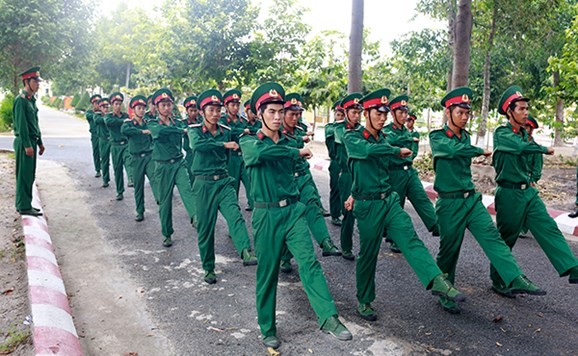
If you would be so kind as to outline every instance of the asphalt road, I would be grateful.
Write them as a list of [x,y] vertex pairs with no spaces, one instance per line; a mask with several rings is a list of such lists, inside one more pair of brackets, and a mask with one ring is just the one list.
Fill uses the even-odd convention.
[[[497,296],[490,290],[489,263],[473,237],[467,232],[458,266],[457,285],[467,296],[461,315],[451,315],[444,312],[431,294],[423,289],[403,256],[392,254],[383,245],[377,265],[377,297],[373,305],[380,318],[372,324],[356,316],[355,263],[336,257],[319,257],[342,319],[354,334],[354,341],[340,342],[318,331],[315,317],[304,293],[296,270],[290,275],[280,274],[277,311],[278,335],[283,343],[279,351],[285,355],[316,355],[455,354],[573,355],[578,348],[578,286],[568,284],[567,278],[559,278],[534,239],[520,239],[514,252],[527,276],[549,292],[547,296],[507,299]],[[47,151],[41,159],[53,160],[66,165],[77,187],[88,193],[86,202],[98,224],[106,233],[106,238],[128,276],[144,289],[148,314],[169,337],[179,355],[254,355],[267,353],[260,341],[254,301],[255,267],[243,267],[230,239],[224,219],[219,217],[216,233],[217,271],[219,282],[211,286],[205,284],[196,242],[196,233],[187,221],[186,213],[175,190],[174,209],[175,243],[171,249],[163,249],[156,207],[147,189],[146,220],[141,223],[134,222],[134,202],[129,188],[122,202],[115,201],[114,188],[102,189],[100,179],[94,178],[86,123],[42,107],[41,118]],[[408,209],[418,233],[434,256],[438,248],[438,239],[429,234],[409,204]],[[313,171],[314,177],[326,206],[328,202],[328,177],[326,172]],[[244,211],[246,200],[241,192],[240,205],[250,230],[250,214]],[[0,137],[0,148],[11,148],[12,138]],[[339,228],[328,224],[335,243],[339,241]],[[578,252],[578,245],[570,243],[574,253]]]

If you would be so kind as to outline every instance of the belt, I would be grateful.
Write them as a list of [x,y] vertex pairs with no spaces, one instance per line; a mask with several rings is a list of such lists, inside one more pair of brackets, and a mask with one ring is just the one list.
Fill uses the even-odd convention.
[[180,162],[182,160],[180,159],[171,159],[169,160],[156,160],[157,163],[164,164],[171,164],[176,162]]
[[298,197],[290,197],[277,202],[254,202],[253,205],[256,208],[282,208],[295,203],[298,201]]
[[505,188],[511,189],[515,189],[524,190],[530,187],[530,184],[528,183],[516,183],[502,182],[498,182],[498,186]]
[[304,170],[304,171],[295,172],[294,175],[294,177],[298,177],[303,176],[307,174],[307,171]]
[[113,141],[113,143],[119,145],[123,145],[127,144],[127,141]]
[[238,150],[239,151],[232,151],[232,155],[235,156],[242,156],[242,152]]
[[204,175],[195,175],[195,179],[198,179],[208,181],[217,181],[228,177],[228,174],[222,174],[220,175],[208,175],[210,176]]
[[399,165],[391,165],[389,166],[389,170],[410,170],[408,169],[412,168],[412,163],[407,163],[409,164]]
[[452,199],[465,199],[469,197],[470,196],[474,195],[475,191],[476,190],[470,190],[466,191],[462,191],[450,193],[446,193],[438,192],[438,196],[441,198]]
[[390,192],[383,192],[379,193],[376,193],[365,196],[362,195],[352,194],[352,197],[356,200],[384,200],[390,196]]
[[136,153],[132,154],[132,156],[137,157],[145,157],[152,154],[152,152],[146,152],[142,153]]

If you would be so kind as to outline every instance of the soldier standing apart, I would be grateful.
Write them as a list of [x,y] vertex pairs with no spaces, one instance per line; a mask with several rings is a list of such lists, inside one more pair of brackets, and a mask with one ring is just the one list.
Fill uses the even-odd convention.
[[[219,122],[224,125],[230,127],[230,135],[232,140],[238,144],[240,135],[244,133],[250,133],[245,120],[243,120],[239,114],[241,95],[242,94],[238,89],[233,89],[228,91],[223,95],[226,112]],[[250,179],[246,172],[242,156],[241,149],[229,151],[228,171],[231,177],[235,179],[234,186],[238,200],[238,196],[241,182],[242,181],[245,188],[246,195],[248,202],[248,207],[244,210],[249,211],[253,209],[250,186]]]
[[[186,111],[186,118],[182,122],[183,127],[187,127],[190,125],[197,124],[200,120],[198,119],[197,96],[189,96],[184,100],[183,105]],[[192,172],[193,154],[188,135],[184,136],[183,144],[185,152],[185,161],[187,165],[187,169],[192,187],[194,182],[194,176]]]
[[294,177],[296,162],[300,157],[310,158],[312,154],[309,148],[298,149],[290,146],[289,139],[279,131],[283,119],[284,103],[284,90],[278,83],[266,83],[257,88],[252,96],[251,105],[253,112],[259,112],[264,127],[255,135],[243,135],[240,140],[245,163],[251,178],[255,209],[252,218],[256,252],[259,259],[256,275],[256,304],[258,320],[264,343],[267,347],[278,348],[280,344],[276,330],[276,299],[280,260],[285,247],[293,254],[299,266],[299,271],[304,290],[318,319],[321,330],[334,336],[341,340],[350,340],[353,336],[338,319],[336,307],[329,291],[321,266],[317,261],[305,219],[306,208],[298,199],[299,194]]
[[244,104],[245,113],[247,118],[247,122],[246,125],[249,130],[249,134],[254,135],[256,134],[259,129],[261,129],[262,125],[261,121],[257,119],[257,115],[251,110],[250,105],[250,100],[247,100]]
[[[412,155],[405,157],[394,156],[389,159],[389,169],[390,183],[393,190],[398,194],[403,209],[407,197],[426,227],[434,236],[439,236],[437,222],[437,218],[433,204],[427,195],[421,182],[417,171],[413,166],[413,159],[415,156],[412,150]],[[413,137],[410,132],[405,126],[408,113],[408,98],[406,94],[393,98],[389,104],[393,119],[393,122],[383,128],[388,143],[395,147],[413,149],[420,140]],[[401,253],[395,242],[391,242],[390,248],[392,252]]]
[[227,167],[228,150],[239,151],[239,145],[231,138],[231,129],[219,122],[222,103],[222,97],[219,91],[212,89],[200,94],[198,98],[199,108],[203,114],[203,122],[189,126],[188,134],[194,156],[192,170],[195,177],[193,188],[193,193],[196,199],[198,220],[197,227],[199,249],[203,267],[205,271],[204,281],[209,284],[213,284],[217,282],[215,271],[215,255],[214,251],[215,227],[219,211],[223,216],[227,223],[234,245],[243,261],[243,266],[256,265],[257,259],[252,249],[245,222],[240,211],[235,190],[235,179],[228,174]]
[[126,136],[121,133],[121,128],[124,120],[129,119],[128,113],[121,112],[124,96],[118,92],[110,95],[110,101],[113,108],[112,112],[106,115],[105,121],[110,133],[111,151],[115,183],[117,195],[115,200],[119,201],[123,199],[124,187],[124,179],[123,166],[126,171],[128,178],[128,186],[131,187],[133,186],[132,172],[130,160],[130,154],[127,148],[128,140]]
[[158,111],[158,116],[147,123],[153,139],[153,147],[152,158],[155,163],[154,183],[157,189],[157,196],[159,203],[159,213],[163,238],[163,246],[168,247],[172,246],[172,236],[174,232],[172,222],[172,199],[174,187],[177,187],[186,210],[193,225],[195,224],[195,201],[182,152],[183,136],[188,132],[172,116],[174,98],[172,92],[166,88],[161,88],[153,94],[152,104]]
[[38,112],[35,95],[39,88],[39,84],[42,80],[40,77],[40,67],[34,67],[19,74],[21,77],[24,87],[20,95],[15,98],[13,106],[13,126],[15,138],[13,144],[16,162],[16,193],[15,206],[17,211],[22,215],[39,216],[43,215],[40,210],[32,206],[33,185],[35,180],[37,157],[37,147],[38,149],[38,155],[43,155],[45,148],[42,141],[41,134],[38,122]]
[[89,131],[91,135],[91,141],[92,153],[93,161],[95,169],[95,177],[97,178],[101,177],[101,164],[99,150],[99,140],[96,123],[94,121],[94,114],[100,111],[99,105],[99,101],[102,97],[97,94],[90,96],[90,102],[93,107],[87,110],[85,115],[87,120],[89,124]]
[[[578,261],[570,249],[566,240],[558,228],[556,223],[550,216],[536,189],[531,184],[530,170],[527,154],[537,153],[554,155],[554,148],[538,145],[534,140],[529,140],[527,132],[523,127],[528,117],[529,99],[523,96],[521,87],[511,86],[503,94],[499,103],[498,112],[507,117],[508,123],[496,129],[494,135],[494,148],[493,165],[495,169],[497,186],[495,196],[496,222],[500,235],[510,249],[514,247],[522,227],[528,228],[560,276],[569,276],[569,283],[578,284]],[[495,286],[503,282],[492,264],[491,269],[491,276]],[[504,290],[502,294],[508,294]]]
[[337,159],[335,144],[335,133],[334,124],[344,121],[345,113],[338,100],[332,107],[334,114],[334,123],[330,123],[325,124],[325,142],[330,160],[329,169],[328,167],[330,178],[330,207],[331,223],[337,226],[341,226],[342,223],[340,218],[342,214],[342,206],[341,202],[338,182],[341,171],[340,165]]
[[135,220],[139,222],[144,220],[145,203],[144,202],[144,191],[145,175],[148,177],[152,191],[156,201],[158,201],[154,179],[154,163],[152,160],[152,140],[151,133],[147,125],[144,121],[144,117],[146,105],[146,96],[138,95],[131,99],[129,106],[134,112],[133,119],[126,119],[121,128],[121,133],[128,138],[128,150],[131,156],[132,169],[134,182],[134,192],[136,211],[136,216]]
[[[440,246],[437,258],[437,264],[443,272],[448,274],[448,279],[454,284],[456,267],[466,227],[470,231],[503,280],[501,284],[494,283],[492,288],[498,292],[506,290],[508,294],[523,294],[542,295],[546,294],[524,276],[511,252],[500,237],[487,210],[482,203],[482,196],[475,189],[471,174],[471,161],[473,157],[484,155],[488,156],[492,153],[471,144],[470,135],[465,128],[470,118],[472,91],[466,87],[460,87],[448,92],[441,102],[449,121],[442,129],[432,131],[429,136],[433,157],[433,166],[436,173],[434,187],[439,197],[436,202],[436,211],[438,218],[440,233]],[[462,311],[456,302],[442,296],[439,301],[444,310],[456,315]]]
[[363,95],[360,93],[354,93],[349,95],[342,100],[341,105],[345,112],[345,119],[341,122],[334,122],[334,128],[336,157],[339,163],[341,170],[341,174],[339,177],[339,187],[343,217],[340,234],[342,257],[348,260],[354,260],[354,256],[352,252],[353,242],[353,234],[355,218],[350,210],[345,209],[344,204],[349,198],[351,194],[352,176],[348,166],[348,158],[346,149],[343,140],[346,130],[356,129],[359,125],[362,110],[362,106],[359,102]]
[[382,131],[387,117],[389,89],[383,88],[368,94],[360,100],[365,110],[366,125],[347,130],[343,139],[348,154],[349,166],[353,179],[350,198],[345,203],[347,209],[352,210],[358,222],[360,249],[356,267],[356,276],[358,307],[358,313],[365,320],[374,321],[378,318],[370,303],[375,299],[375,276],[377,260],[384,230],[388,231],[390,238],[397,243],[403,254],[423,285],[435,295],[462,302],[466,298],[446,279],[423,243],[417,236],[409,216],[401,207],[398,196],[389,184],[389,161],[393,156],[409,157],[412,153],[409,149],[391,146]]
[[109,186],[110,176],[110,153],[111,149],[110,138],[110,133],[105,121],[105,116],[109,113],[110,103],[108,98],[103,98],[98,101],[99,105],[100,111],[94,113],[93,117],[96,127],[97,133],[99,140],[99,151],[101,162],[101,167],[103,183],[101,187],[106,188]]

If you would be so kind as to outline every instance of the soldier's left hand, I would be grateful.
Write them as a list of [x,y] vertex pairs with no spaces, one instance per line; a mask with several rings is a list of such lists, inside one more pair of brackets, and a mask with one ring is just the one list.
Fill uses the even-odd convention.
[[45,150],[45,146],[41,145],[39,145],[39,155],[43,155],[43,154]]
[[353,197],[352,196],[348,196],[350,197],[344,202],[344,206],[346,210],[351,211],[353,209],[354,201],[355,201]]
[[419,142],[419,138],[415,137],[413,139],[414,142]]
[[304,143],[306,143],[310,142],[310,137],[308,136],[303,136],[303,138],[302,138]]
[[406,148],[401,148],[400,151],[400,157],[407,157],[412,155],[412,151]]
[[555,152],[553,147],[548,147],[547,152],[546,154],[549,155],[553,155]]
[[250,130],[246,128],[244,130],[245,135],[246,134],[250,134]]

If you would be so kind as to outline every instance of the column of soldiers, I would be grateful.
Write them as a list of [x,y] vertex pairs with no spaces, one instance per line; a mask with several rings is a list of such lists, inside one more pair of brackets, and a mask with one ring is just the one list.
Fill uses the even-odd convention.
[[[508,88],[502,96],[498,110],[508,121],[495,131],[493,155],[498,187],[496,193],[497,228],[493,223],[472,180],[470,165],[473,157],[493,153],[471,145],[466,126],[471,117],[472,90],[466,87],[453,89],[440,101],[449,120],[442,128],[429,134],[436,176],[434,185],[439,197],[434,206],[426,195],[413,164],[419,145],[419,134],[412,129],[416,117],[409,112],[409,98],[403,95],[390,99],[391,91],[385,87],[367,94],[353,93],[333,105],[336,121],[326,127],[326,142],[330,155],[331,223],[340,226],[341,251],[334,245],[323,218],[324,210],[307,162],[313,153],[305,146],[311,135],[300,124],[304,102],[298,93],[287,94],[279,83],[267,83],[258,87],[244,104],[246,119],[239,115],[242,92],[232,89],[223,95],[214,88],[184,99],[186,118],[180,119],[174,115],[175,99],[170,89],[161,88],[147,98],[139,94],[129,101],[132,117],[120,111],[125,96],[114,92],[108,99],[95,94],[90,100],[94,107],[87,112],[96,176],[103,178],[103,188],[109,185],[110,157],[112,153],[117,200],[122,199],[124,190],[123,166],[134,187],[136,222],[145,219],[144,198],[145,175],[149,180],[159,211],[164,247],[172,246],[172,198],[174,187],[178,189],[192,226],[196,228],[205,282],[212,285],[218,281],[215,271],[215,229],[218,211],[224,216],[235,247],[245,266],[256,265],[256,301],[258,320],[264,344],[272,349],[280,346],[275,319],[277,285],[280,271],[290,272],[292,257],[296,261],[303,286],[323,332],[345,341],[353,337],[341,321],[313,246],[311,234],[322,250],[322,256],[337,256],[356,261],[356,282],[357,312],[364,320],[375,321],[379,315],[371,304],[375,299],[375,276],[379,250],[384,236],[390,241],[392,250],[402,253],[425,289],[438,297],[443,310],[457,315],[466,296],[454,286],[457,261],[466,229],[470,230],[491,262],[490,273],[492,288],[499,295],[510,298],[523,294],[540,296],[547,294],[525,276],[511,252],[521,231],[529,228],[560,276],[569,276],[569,283],[578,284],[578,261],[547,211],[533,184],[540,178],[540,155],[554,153],[553,149],[538,145],[531,137],[532,130],[538,127],[537,121],[528,115],[528,100],[517,85]],[[37,155],[44,152],[34,98],[40,78],[37,66],[21,74],[25,88],[14,104],[14,121],[17,183],[16,208],[23,215],[42,215],[41,210],[30,205]],[[420,239],[404,206],[406,198],[410,200],[427,229],[441,240],[436,262]],[[247,210],[252,211],[253,249],[238,201],[238,190],[242,181],[247,192]],[[353,254],[353,232],[356,219],[359,232],[359,254]],[[389,114],[393,121],[386,125]]]

